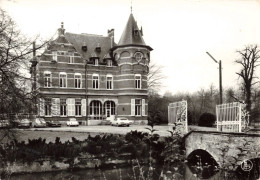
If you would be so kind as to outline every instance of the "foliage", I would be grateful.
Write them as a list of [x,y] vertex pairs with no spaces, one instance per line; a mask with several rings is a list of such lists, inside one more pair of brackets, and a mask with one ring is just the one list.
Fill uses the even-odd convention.
[[[6,120],[13,121],[13,119],[8,115],[16,113],[30,113],[32,106],[32,98],[33,93],[31,91],[29,83],[30,83],[29,72],[29,63],[33,49],[32,43],[40,39],[37,37],[31,38],[25,37],[17,27],[16,23],[12,19],[5,11],[0,8],[0,115],[6,115]],[[11,137],[15,139],[15,133],[10,129],[4,129],[4,134],[14,134],[10,136],[5,136],[5,138]],[[40,49],[47,43],[41,41],[39,46],[35,48],[35,50]],[[0,136],[0,143],[2,139]]]
[[148,107],[149,113],[148,111],[149,116],[148,119],[149,123],[158,124],[167,124],[168,122],[168,106],[170,102],[166,97],[160,97],[157,93],[156,95],[152,95],[148,96]]
[[201,126],[209,127],[213,127],[214,124],[216,120],[216,116],[214,114],[208,113],[203,113],[200,117],[198,125]]
[[[180,148],[181,144],[180,136],[176,132],[170,137],[161,137],[156,133],[157,131],[153,126],[147,127],[148,132],[132,131],[124,135],[105,134],[93,136],[89,136],[83,142],[73,137],[71,141],[61,142],[59,137],[56,138],[55,142],[46,143],[46,140],[41,138],[37,139],[28,140],[28,143],[23,142],[19,142],[15,140],[9,143],[4,146],[0,146],[0,162],[24,162],[29,163],[43,159],[60,160],[66,159],[70,163],[70,167],[74,167],[74,159],[83,155],[88,155],[88,157],[104,159],[109,158],[120,158],[121,155],[126,154],[129,159],[134,160],[133,166],[138,167],[140,172],[137,173],[143,176],[143,179],[148,179],[153,177],[153,171],[156,164],[168,165],[166,169],[169,169],[172,163],[178,161],[183,161],[184,154]],[[149,164],[148,169],[143,166]]]

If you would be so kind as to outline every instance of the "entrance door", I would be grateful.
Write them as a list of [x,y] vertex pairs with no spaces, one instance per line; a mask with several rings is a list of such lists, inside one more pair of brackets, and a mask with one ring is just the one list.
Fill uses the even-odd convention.
[[105,104],[105,113],[106,117],[110,117],[111,115],[115,115],[115,103],[112,101],[106,101]]

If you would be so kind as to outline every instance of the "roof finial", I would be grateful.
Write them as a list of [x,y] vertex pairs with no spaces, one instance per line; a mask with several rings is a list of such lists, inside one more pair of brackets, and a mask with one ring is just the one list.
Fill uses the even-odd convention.
[[131,15],[132,13],[132,0],[131,1]]

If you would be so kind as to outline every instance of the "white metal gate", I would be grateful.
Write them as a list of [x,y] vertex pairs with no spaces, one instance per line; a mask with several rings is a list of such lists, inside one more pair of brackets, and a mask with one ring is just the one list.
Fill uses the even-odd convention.
[[232,102],[234,103],[230,103],[218,105],[216,107],[217,127],[218,132],[219,131],[232,132],[242,132],[242,130],[246,128],[248,124],[248,120],[249,116],[246,110],[245,109],[245,104],[237,102]]
[[183,100],[182,101],[171,103],[169,104],[168,109],[168,125],[181,125],[182,127],[182,131],[186,132],[187,134],[188,130],[187,113],[187,101]]

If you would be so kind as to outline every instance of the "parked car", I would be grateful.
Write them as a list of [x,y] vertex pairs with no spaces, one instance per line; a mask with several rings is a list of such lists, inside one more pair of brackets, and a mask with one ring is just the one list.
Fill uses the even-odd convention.
[[128,118],[121,117],[117,117],[117,118],[110,120],[112,126],[128,126],[129,128],[130,124],[133,124],[133,121],[126,119]]
[[67,126],[79,126],[79,122],[75,119],[77,118],[69,118],[69,121],[67,121]]
[[9,121],[10,120],[0,120],[0,128],[7,128],[11,127],[11,125]]
[[25,118],[20,120],[15,120],[15,127],[22,128],[30,128],[32,123],[29,119]]
[[52,121],[48,121],[46,122],[49,127],[61,127],[61,123],[60,123],[57,121],[50,120]]
[[46,123],[44,119],[42,118],[36,118],[34,119],[33,119],[32,123],[32,127],[39,127],[37,128],[42,127],[46,127]]

